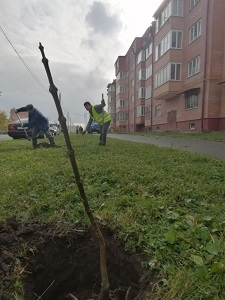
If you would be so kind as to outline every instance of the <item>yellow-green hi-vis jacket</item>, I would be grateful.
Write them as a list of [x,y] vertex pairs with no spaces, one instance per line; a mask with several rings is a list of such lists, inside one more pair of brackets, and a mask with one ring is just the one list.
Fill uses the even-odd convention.
[[111,121],[111,117],[110,114],[105,111],[102,112],[104,113],[97,113],[93,105],[92,107],[92,111],[91,111],[92,113],[91,118],[97,122],[98,124],[102,125],[102,123],[107,123],[105,122]]

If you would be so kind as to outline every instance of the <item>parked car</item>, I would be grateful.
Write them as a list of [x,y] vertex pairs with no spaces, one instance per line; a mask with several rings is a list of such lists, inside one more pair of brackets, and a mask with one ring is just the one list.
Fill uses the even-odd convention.
[[[32,133],[31,129],[27,129],[29,128],[25,126],[23,129],[19,120],[16,121],[9,124],[8,125],[8,135],[14,139],[25,138],[26,138],[26,135],[24,131],[25,128],[29,137],[30,135],[31,137]],[[28,122],[28,119],[21,119],[21,121],[24,125],[25,124]]]
[[59,131],[60,132],[58,127],[55,125],[50,125],[50,132],[54,135],[59,135]]
[[97,122],[93,121],[89,129],[88,133],[92,133],[97,132],[95,133],[100,133],[100,126]]
[[[24,128],[21,125],[20,121],[18,120],[14,122],[13,122],[8,125],[8,135],[14,139],[26,138],[26,135],[24,129],[27,131],[28,136],[31,137],[32,135],[32,130],[25,126]],[[52,125],[51,127],[50,125],[50,132],[54,135],[59,134],[59,130],[57,126]],[[26,117],[25,119],[21,119],[21,121],[23,124],[27,124],[28,123],[28,119]],[[38,136],[38,138],[44,138],[44,135],[41,131]]]

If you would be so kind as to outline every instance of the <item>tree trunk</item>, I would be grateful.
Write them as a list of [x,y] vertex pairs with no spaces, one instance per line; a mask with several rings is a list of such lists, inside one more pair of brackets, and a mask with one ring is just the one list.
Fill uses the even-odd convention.
[[99,300],[109,300],[109,284],[107,268],[106,257],[106,250],[105,241],[100,229],[90,209],[89,204],[79,172],[75,157],[75,153],[72,147],[66,123],[66,118],[64,117],[60,101],[59,100],[56,86],[54,85],[50,70],[48,63],[48,59],[45,57],[44,48],[40,42],[39,46],[42,56],[42,61],[44,65],[46,71],[50,86],[49,91],[52,95],[57,109],[59,118],[58,119],[60,123],[65,140],[68,151],[68,154],[73,171],[75,178],[85,210],[87,214],[92,226],[99,241],[100,251],[100,266],[102,285]]

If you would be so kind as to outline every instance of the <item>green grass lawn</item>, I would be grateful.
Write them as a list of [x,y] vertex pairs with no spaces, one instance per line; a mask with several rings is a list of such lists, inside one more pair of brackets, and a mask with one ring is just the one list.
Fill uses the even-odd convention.
[[[220,160],[169,148],[159,148],[154,145],[134,143],[108,138],[108,143],[106,147],[98,147],[98,135],[71,135],[71,140],[75,150],[76,158],[85,189],[89,199],[90,206],[94,214],[102,223],[116,231],[119,239],[123,241],[125,248],[133,254],[138,253],[144,253],[146,257],[142,264],[147,272],[153,270],[158,274],[159,281],[154,288],[154,297],[145,295],[146,299],[207,299],[225,299],[225,246],[224,242],[225,234],[225,162]],[[23,140],[0,141],[0,185],[1,189],[0,206],[0,221],[12,216],[24,220],[40,220],[52,222],[62,222],[66,225],[76,222],[88,224],[88,220],[85,214],[70,164],[63,136],[56,136],[56,143],[63,147],[32,150],[30,142]]]

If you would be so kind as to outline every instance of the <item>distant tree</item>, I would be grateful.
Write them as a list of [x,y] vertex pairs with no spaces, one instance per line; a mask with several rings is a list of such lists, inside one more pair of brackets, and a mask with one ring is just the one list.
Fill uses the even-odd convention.
[[4,111],[0,111],[0,131],[6,131],[7,129],[8,123],[8,119],[6,113]]

